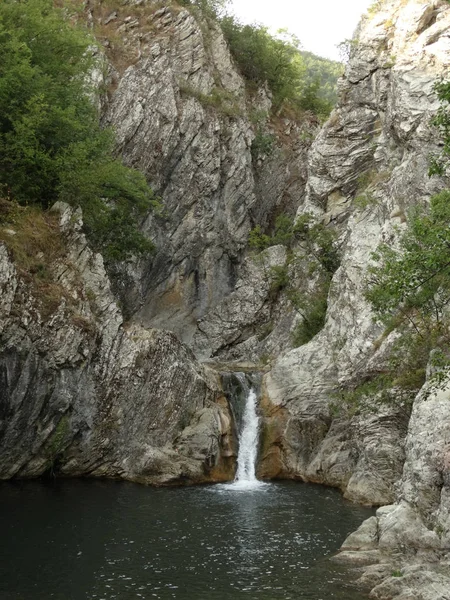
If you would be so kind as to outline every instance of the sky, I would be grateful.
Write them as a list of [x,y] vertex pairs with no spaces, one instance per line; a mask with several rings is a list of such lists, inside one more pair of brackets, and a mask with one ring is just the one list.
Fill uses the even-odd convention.
[[252,23],[256,22],[270,27],[275,31],[281,28],[286,28],[300,39],[303,49],[328,58],[339,60],[339,53],[336,47],[343,40],[351,38],[360,17],[374,0],[232,0],[231,7],[235,15],[244,23]]

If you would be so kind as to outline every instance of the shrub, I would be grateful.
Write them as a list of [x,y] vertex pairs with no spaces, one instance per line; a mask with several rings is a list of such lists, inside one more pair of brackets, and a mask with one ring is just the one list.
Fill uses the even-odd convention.
[[96,93],[88,75],[93,65],[91,48],[94,42],[86,31],[69,23],[64,17],[63,11],[54,7],[51,0],[28,0],[24,2],[5,0],[0,5],[0,53],[2,57],[0,65],[0,185],[5,193],[22,204],[34,203],[46,208],[59,199],[82,207],[85,214],[86,229],[94,246],[104,251],[107,258],[122,259],[151,250],[152,245],[138,230],[139,221],[155,201],[149,187],[141,174],[122,165],[113,155],[114,139],[111,130],[100,129],[97,112],[92,100]]
[[410,215],[407,229],[400,238],[398,249],[382,243],[372,257],[375,263],[369,270],[369,277],[366,297],[371,303],[377,315],[384,323],[388,323],[394,317],[412,325],[417,332],[441,326],[450,300],[450,233],[448,227],[450,220],[450,191],[444,191],[432,198],[429,211],[418,206]]
[[327,299],[329,287],[329,282],[327,281],[321,284],[316,292],[308,295],[291,295],[290,297],[296,309],[300,314],[302,319],[296,326],[292,335],[292,341],[294,348],[305,344],[312,340],[321,330],[324,326],[326,318],[327,306]]
[[[340,260],[334,232],[320,223],[315,222],[313,215],[308,213],[303,215],[296,220],[284,214],[279,215],[275,222],[274,232],[272,236],[263,233],[260,226],[255,227],[250,233],[249,240],[250,247],[259,250],[278,244],[284,245],[290,249],[288,263],[282,266],[273,267],[270,271],[271,281],[271,294],[277,294],[280,290],[285,290],[289,299],[302,318],[292,334],[293,346],[300,346],[310,341],[323,327],[325,322],[327,309],[327,298],[332,276],[340,264]],[[289,264],[294,260],[305,262],[309,265],[310,274],[315,273],[317,278],[315,292],[303,294],[294,289],[290,281],[288,269]],[[298,247],[292,251],[293,244],[298,242]]]
[[180,5],[187,7],[191,7],[198,10],[205,16],[209,18],[218,19],[221,14],[226,6],[229,2],[229,0],[177,0]]
[[251,152],[253,160],[256,160],[261,157],[265,156],[269,156],[273,153],[275,144],[275,139],[274,135],[266,132],[259,126],[256,131],[256,135],[252,142],[251,148]]
[[[348,414],[352,415],[364,411],[376,412],[383,405],[393,406],[400,411],[409,414],[415,395],[425,382],[426,376],[426,368],[429,361],[430,352],[435,346],[438,340],[437,332],[429,336],[424,337],[416,335],[414,331],[403,331],[402,335],[394,343],[387,361],[382,372],[370,374],[364,381],[353,387],[345,387],[336,393],[332,407],[339,412],[343,410]],[[438,354],[436,358],[436,365],[441,367],[449,362],[445,356]]]
[[449,365],[448,348],[450,341],[448,325],[448,306],[450,302],[450,234],[447,226],[450,221],[450,191],[445,191],[431,198],[429,210],[418,206],[410,213],[406,230],[400,235],[397,248],[382,243],[372,257],[375,264],[369,268],[366,295],[371,304],[376,316],[386,327],[382,339],[395,329],[399,335],[391,350],[383,374],[374,375],[369,380],[352,390],[343,392],[341,400],[357,407],[371,405],[376,406],[383,402],[398,403],[407,408],[425,381],[426,369],[432,355],[432,364],[440,369]]
[[50,212],[44,212],[40,206],[23,207],[12,201],[4,198],[0,198],[0,241],[5,244],[13,256],[16,267],[22,278],[29,284],[38,304],[41,315],[45,318],[51,314],[56,309],[65,293],[61,285],[54,279],[52,267],[55,262],[63,258],[65,254],[64,244],[59,227],[59,219],[57,215]]
[[323,269],[330,274],[334,273],[340,264],[340,260],[334,232],[319,222],[315,222],[313,215],[307,213],[295,219],[283,213],[276,218],[273,235],[264,234],[259,224],[249,233],[249,244],[251,248],[260,250],[280,244],[289,248],[296,242],[302,244],[305,250],[305,255],[309,255],[316,259]]
[[435,85],[435,90],[439,99],[441,104],[437,114],[432,120],[432,124],[436,127],[443,141],[443,147],[440,156],[436,156],[432,158],[429,171],[429,175],[442,175],[446,174],[450,157],[450,113],[449,109],[450,103],[450,82],[441,81]]
[[274,234],[271,236],[263,233],[261,228],[258,224],[249,234],[249,244],[251,248],[262,250],[275,245],[284,245],[288,247],[291,245],[294,240],[294,222],[293,218],[285,214],[281,214],[275,219]]
[[271,266],[269,274],[271,283],[270,284],[270,289],[271,293],[276,295],[277,293],[288,286],[289,282],[289,277],[288,264],[283,265]]
[[[287,35],[284,31],[284,38],[271,35],[266,27],[258,25],[243,25],[235,17],[228,15],[220,19],[220,25],[227,41],[232,55],[239,67],[242,74],[250,84],[259,86],[267,84],[273,96],[274,108],[279,109],[285,102],[302,110],[310,111],[323,116],[327,116],[331,109],[332,105],[328,98],[321,96],[321,82],[329,76],[325,75],[324,60],[316,57],[314,62],[312,53],[302,54],[299,48],[299,42],[295,37]],[[332,76],[336,84],[338,75]],[[312,67],[313,62],[316,69],[315,73]],[[320,62],[320,68],[316,67]]]

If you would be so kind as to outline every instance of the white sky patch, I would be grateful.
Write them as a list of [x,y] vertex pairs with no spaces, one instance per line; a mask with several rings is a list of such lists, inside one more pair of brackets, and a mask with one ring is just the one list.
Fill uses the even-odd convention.
[[318,0],[232,0],[231,8],[234,14],[244,23],[259,23],[269,27],[274,32],[279,29],[286,28],[300,39],[303,49],[328,58],[339,60],[339,53],[336,46],[346,39],[351,38],[361,16],[374,0]]

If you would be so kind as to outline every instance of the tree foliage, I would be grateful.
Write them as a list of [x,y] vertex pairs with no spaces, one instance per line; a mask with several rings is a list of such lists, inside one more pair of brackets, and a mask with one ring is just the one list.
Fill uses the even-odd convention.
[[305,79],[306,87],[313,86],[316,88],[316,94],[319,99],[327,103],[328,106],[334,106],[337,101],[337,88],[336,86],[338,78],[342,76],[343,72],[343,63],[330,60],[316,55],[310,52],[301,50],[300,54],[305,66]]
[[450,191],[446,190],[432,197],[429,208],[417,207],[410,214],[407,228],[400,236],[396,248],[382,243],[372,257],[376,264],[370,267],[366,297],[371,303],[377,317],[386,327],[382,339],[395,330],[398,336],[392,347],[383,372],[374,376],[350,392],[344,392],[341,399],[355,407],[366,406],[375,407],[384,402],[406,407],[412,402],[415,393],[425,382],[426,369],[432,352],[431,364],[440,368],[448,363],[448,346],[450,339],[448,325],[448,309],[450,302]]
[[432,158],[429,173],[432,175],[445,175],[450,159],[450,81],[445,82],[443,81],[436,84],[435,89],[441,104],[436,116],[433,118],[432,123],[437,129],[443,142],[443,148],[440,156]]
[[[292,305],[302,318],[293,332],[292,340],[295,347],[305,344],[311,340],[324,326],[326,317],[328,297],[332,276],[339,266],[340,260],[335,232],[316,220],[311,213],[306,213],[295,220],[286,214],[281,214],[276,218],[272,235],[265,234],[259,225],[250,232],[249,241],[249,246],[257,250],[263,250],[274,245],[284,245],[289,249],[287,263],[282,266],[273,267],[270,271],[272,292],[277,293],[283,289]],[[314,291],[302,292],[293,285],[289,272],[289,267],[292,262],[297,262],[308,269],[310,275],[315,275]]]
[[446,190],[432,198],[429,210],[417,208],[411,213],[406,231],[400,237],[398,247],[394,248],[386,244],[382,244],[373,255],[376,264],[370,268],[369,286],[366,294],[376,313],[387,324],[394,318],[398,321],[409,323],[418,331],[441,326],[447,313],[447,307],[450,301],[450,191]]
[[[376,410],[379,405],[385,403],[407,409],[411,404],[415,394],[425,381],[427,367],[432,366],[436,372],[434,377],[437,382],[450,363],[449,350],[450,337],[449,324],[450,286],[450,190],[445,190],[431,198],[429,207],[417,206],[409,213],[406,230],[400,232],[395,246],[383,242],[372,255],[373,265],[369,268],[366,295],[377,317],[386,327],[379,343],[395,330],[398,336],[391,343],[390,352],[382,371],[374,374],[351,390],[342,390],[338,403],[354,410],[365,408]],[[431,162],[430,175],[445,174],[450,155],[450,83],[440,83],[435,87],[442,104],[433,122],[442,135],[443,147],[442,155]]]
[[92,50],[93,40],[85,30],[74,26],[66,19],[63,11],[54,7],[52,0],[4,0],[0,5],[0,154],[0,184],[3,189],[2,193],[21,203],[34,203],[46,208],[59,199],[82,207],[87,230],[93,244],[111,259],[121,259],[150,250],[152,244],[139,233],[136,223],[154,202],[151,191],[141,174],[125,166],[113,156],[114,137],[111,131],[100,129],[97,111],[93,102],[96,93],[89,77],[93,65]]
[[[227,15],[220,20],[220,24],[233,56],[246,80],[257,85],[267,84],[272,94],[275,108],[280,108],[283,103],[288,103],[295,107],[325,116],[329,113],[332,107],[331,100],[328,94],[321,94],[320,89],[323,82],[325,59],[314,59],[312,53],[301,53],[299,39],[282,31],[280,36],[272,36],[267,27],[255,24],[249,25],[242,24],[233,15]],[[331,75],[331,68],[329,77],[336,83],[338,76]]]
[[200,10],[202,14],[213,19],[217,19],[221,16],[224,11],[230,0],[178,0],[178,3],[184,6],[196,8]]
[[257,24],[244,24],[226,10],[230,0],[177,0],[180,4],[200,11],[204,16],[214,19],[220,26],[229,46],[232,55],[244,77],[250,85],[267,85],[272,94],[275,110],[287,104],[294,108],[312,112],[322,117],[327,116],[336,101],[336,81],[342,73],[342,64],[328,60],[300,49],[300,41],[285,30],[279,31],[277,35],[272,35],[267,27]]

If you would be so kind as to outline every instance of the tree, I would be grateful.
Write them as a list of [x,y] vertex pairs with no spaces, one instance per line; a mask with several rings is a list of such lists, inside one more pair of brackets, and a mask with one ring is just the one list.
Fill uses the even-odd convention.
[[113,156],[114,138],[112,130],[101,130],[96,108],[92,100],[97,92],[91,83],[90,72],[93,66],[93,40],[84,28],[73,26],[66,18],[63,11],[54,7],[51,0],[4,0],[0,4],[0,158],[0,185],[8,196],[21,203],[34,203],[46,208],[59,199],[82,207],[87,231],[94,246],[102,250],[108,259],[120,259],[151,250],[152,244],[138,230],[138,222],[155,201],[143,175],[126,167]]
[[313,74],[312,65],[316,68],[320,61],[325,64],[325,59],[318,59],[314,61],[312,53],[301,53],[299,40],[282,29],[277,36],[271,35],[267,27],[254,24],[250,25],[245,25],[239,22],[234,16],[226,15],[220,19],[220,25],[227,41],[232,55],[239,66],[242,74],[251,84],[258,85],[267,84],[273,96],[274,107],[278,109],[285,103],[297,108],[310,111],[323,116],[327,116],[332,107],[327,98],[321,96],[320,88],[325,67],[321,64],[321,74],[318,70]]
[[418,207],[411,213],[406,231],[401,235],[397,249],[382,243],[372,257],[377,263],[369,269],[369,285],[366,295],[380,319],[387,324],[394,318],[397,322],[411,325],[421,336],[432,329],[445,327],[446,311],[450,298],[450,190],[445,190],[431,199],[429,210]]
[[429,172],[430,176],[435,175],[445,175],[450,158],[450,113],[449,109],[450,99],[450,82],[438,82],[435,87],[441,105],[436,116],[432,119],[432,124],[436,127],[440,134],[443,144],[441,156],[432,158]]

